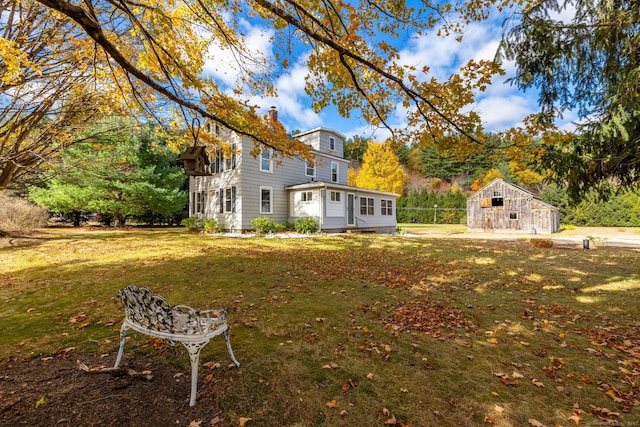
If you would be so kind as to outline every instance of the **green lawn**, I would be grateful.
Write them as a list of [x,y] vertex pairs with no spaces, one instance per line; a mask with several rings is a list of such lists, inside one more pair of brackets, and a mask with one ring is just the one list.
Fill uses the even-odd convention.
[[[115,353],[123,310],[115,294],[128,283],[148,286],[171,301],[202,307],[229,307],[233,348],[242,368],[215,372],[216,382],[202,374],[202,388],[213,389],[226,419],[236,426],[240,417],[252,418],[251,426],[357,426],[392,425],[433,426],[496,425],[500,426],[553,425],[599,425],[610,419],[626,426],[640,419],[640,309],[640,252],[605,248],[593,251],[531,247],[528,241],[497,242],[419,237],[363,235],[325,236],[302,239],[230,238],[190,234],[180,230],[132,230],[124,231],[52,229],[39,233],[37,242],[0,248],[0,325],[0,357],[43,357],[66,349],[75,352]],[[203,349],[202,362],[230,363],[222,340],[215,340]],[[131,332],[128,353],[155,351],[148,338]],[[188,355],[181,349],[181,357],[170,361],[188,367]]]

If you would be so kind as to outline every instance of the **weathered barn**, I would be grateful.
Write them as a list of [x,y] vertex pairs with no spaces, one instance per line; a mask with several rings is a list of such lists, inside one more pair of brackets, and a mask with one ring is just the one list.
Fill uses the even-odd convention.
[[467,231],[518,232],[535,234],[540,233],[550,234],[559,231],[560,222],[559,217],[559,209],[542,201],[538,196],[524,189],[498,178],[492,181],[472,195],[467,200]]

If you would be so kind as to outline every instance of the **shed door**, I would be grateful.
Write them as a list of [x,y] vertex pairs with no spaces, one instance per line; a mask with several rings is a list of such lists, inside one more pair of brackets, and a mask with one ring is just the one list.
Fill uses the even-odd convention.
[[483,230],[493,230],[494,225],[493,224],[493,212],[489,211],[490,212],[484,212],[483,215],[483,221],[482,226],[483,224]]
[[355,197],[353,193],[348,193],[347,196],[347,225],[351,226],[355,225],[355,217],[354,213],[355,205]]

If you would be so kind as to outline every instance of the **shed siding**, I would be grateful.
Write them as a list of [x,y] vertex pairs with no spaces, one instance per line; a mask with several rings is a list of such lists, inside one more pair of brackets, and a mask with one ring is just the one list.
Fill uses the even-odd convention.
[[552,233],[559,230],[559,210],[541,201],[536,195],[504,181],[500,179],[496,179],[475,193],[467,199],[467,227],[469,231],[521,232],[526,233]]

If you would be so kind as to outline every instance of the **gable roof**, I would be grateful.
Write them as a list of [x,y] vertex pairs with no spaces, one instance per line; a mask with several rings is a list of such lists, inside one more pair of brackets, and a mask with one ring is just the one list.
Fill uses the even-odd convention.
[[532,192],[514,184],[505,181],[501,178],[496,178],[487,184],[471,195],[467,199],[468,201],[475,198],[480,197],[483,191],[488,188],[499,184],[503,184],[507,186],[511,187],[531,198],[537,202],[548,208],[553,209],[558,209],[558,208],[543,201],[539,196]]
[[204,146],[189,146],[185,151],[179,158],[181,160],[194,160],[199,157],[204,157],[205,161],[205,164],[210,164],[208,156],[206,154]]

